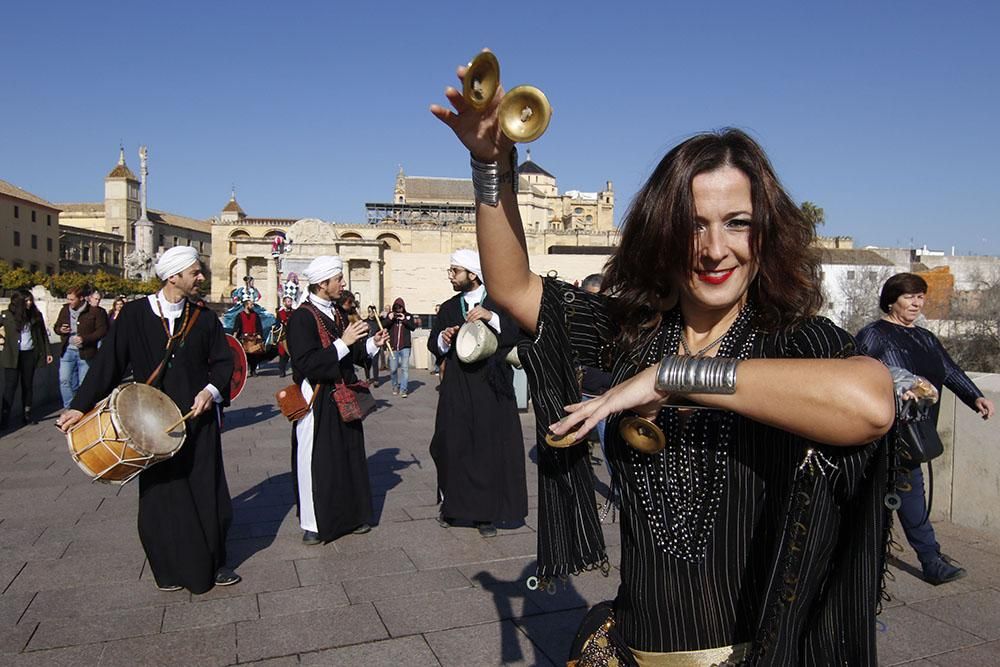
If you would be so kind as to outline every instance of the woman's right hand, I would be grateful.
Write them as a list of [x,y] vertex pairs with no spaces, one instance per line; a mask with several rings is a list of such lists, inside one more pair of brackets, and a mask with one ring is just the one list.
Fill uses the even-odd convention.
[[[485,162],[496,162],[508,155],[513,143],[501,130],[498,118],[498,108],[504,93],[503,86],[499,86],[495,96],[486,109],[480,112],[474,110],[466,102],[460,90],[450,86],[445,89],[445,95],[455,111],[433,103],[430,108],[431,113],[453,130],[459,139],[476,159]],[[459,66],[456,71],[461,86],[467,71],[467,66]]]

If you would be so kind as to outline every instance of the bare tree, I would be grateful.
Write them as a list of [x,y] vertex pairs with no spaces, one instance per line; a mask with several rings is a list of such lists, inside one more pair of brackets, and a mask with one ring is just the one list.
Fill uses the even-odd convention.
[[893,273],[890,266],[859,266],[855,269],[848,271],[838,279],[838,286],[844,298],[844,304],[840,311],[833,314],[842,328],[853,334],[858,332],[862,327],[880,318],[882,313],[879,307],[879,297],[882,286]]
[[984,372],[1000,372],[1000,271],[988,276],[979,275],[972,277],[978,289],[955,293],[952,304],[952,320],[942,336],[942,342],[958,365],[966,370]]

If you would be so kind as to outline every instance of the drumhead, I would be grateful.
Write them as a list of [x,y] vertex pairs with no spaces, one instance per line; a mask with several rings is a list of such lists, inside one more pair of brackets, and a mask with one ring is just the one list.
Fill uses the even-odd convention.
[[463,324],[456,336],[456,353],[460,361],[467,363],[472,363],[484,360],[495,352],[497,347],[497,338],[481,319]]
[[181,411],[165,393],[145,384],[133,383],[120,386],[111,394],[110,401],[112,416],[121,434],[127,436],[131,441],[133,448],[154,455],[166,455],[172,453],[182,445],[185,433],[183,425],[178,426],[168,435],[165,430],[182,417]]

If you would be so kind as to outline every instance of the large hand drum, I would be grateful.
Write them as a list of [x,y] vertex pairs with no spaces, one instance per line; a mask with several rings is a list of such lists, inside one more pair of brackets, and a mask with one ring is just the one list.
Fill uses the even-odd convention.
[[462,325],[457,334],[455,343],[456,353],[460,361],[467,363],[475,363],[486,359],[496,352],[498,343],[496,335],[483,320],[476,320]]
[[[68,431],[67,436],[70,453],[82,470],[96,481],[114,484],[125,484],[143,470],[174,455],[184,442],[186,429],[177,423],[183,419],[179,408],[166,394],[146,384],[128,383],[118,387]],[[178,425],[168,433],[167,428]]]

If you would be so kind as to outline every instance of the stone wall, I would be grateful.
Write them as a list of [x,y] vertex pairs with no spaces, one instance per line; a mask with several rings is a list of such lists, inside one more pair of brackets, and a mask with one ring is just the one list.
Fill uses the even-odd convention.
[[[936,520],[948,520],[961,525],[990,531],[1000,535],[1000,436],[997,425],[998,416],[985,422],[948,390],[944,390],[938,426],[945,450],[944,454],[933,462],[934,474],[934,495],[932,517]],[[996,404],[1000,405],[1000,374],[968,373],[984,394]]]

